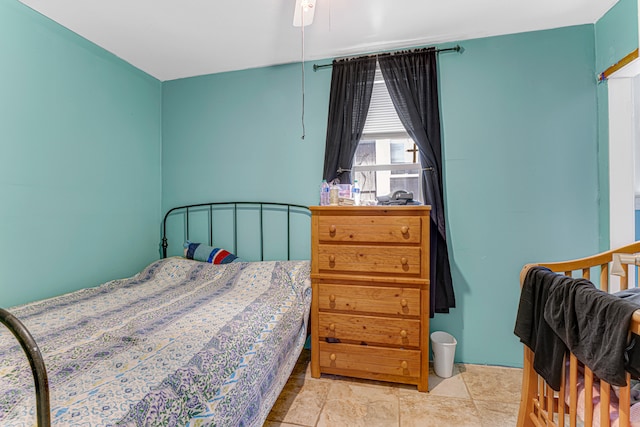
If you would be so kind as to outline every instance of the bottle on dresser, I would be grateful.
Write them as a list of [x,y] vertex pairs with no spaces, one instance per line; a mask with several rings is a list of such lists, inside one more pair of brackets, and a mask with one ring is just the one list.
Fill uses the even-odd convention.
[[329,198],[329,205],[334,206],[338,206],[339,204],[339,188],[335,182],[336,181],[333,181],[330,187]]
[[323,179],[320,189],[320,204],[321,206],[325,206],[329,205],[329,197],[330,187],[326,180],[327,179]]
[[354,205],[359,206],[361,205],[361,190],[358,183],[358,180],[354,180],[354,184],[353,184],[351,192],[352,192],[352,197],[354,201]]

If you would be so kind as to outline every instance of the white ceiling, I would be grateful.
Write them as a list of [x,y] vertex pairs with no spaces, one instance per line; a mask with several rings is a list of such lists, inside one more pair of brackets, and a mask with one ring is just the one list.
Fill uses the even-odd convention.
[[[296,0],[19,0],[25,4],[142,70],[162,81],[214,73],[301,61],[302,57],[302,30],[292,25]],[[314,22],[304,30],[305,60],[313,60],[491,36],[567,26],[594,23],[619,0],[401,0],[317,0]]]

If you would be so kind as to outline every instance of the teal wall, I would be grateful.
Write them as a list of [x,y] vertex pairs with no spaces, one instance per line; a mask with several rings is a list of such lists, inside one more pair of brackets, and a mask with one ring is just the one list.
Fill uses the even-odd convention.
[[[512,332],[519,295],[519,271],[526,262],[565,259],[594,253],[598,247],[596,86],[593,25],[547,31],[464,41],[465,53],[440,54],[440,75],[447,213],[449,223],[452,265],[458,305],[449,315],[437,315],[431,328],[452,332],[458,339],[457,359],[464,362],[522,365],[522,347]],[[317,204],[322,169],[331,70],[312,71],[307,63],[306,117],[307,139],[300,141],[300,65],[290,65],[219,74],[163,83],[163,210],[178,204],[211,200],[240,199],[284,200],[304,204]]]
[[163,86],[163,151],[162,155],[163,211],[175,206],[191,203],[232,200],[257,201],[283,201],[306,205],[318,204],[320,183],[323,164],[331,71],[326,69],[314,72],[308,62],[305,73],[305,139],[302,139],[302,111],[301,64],[293,64],[216,74],[165,82]]
[[524,263],[570,259],[595,253],[598,248],[596,85],[594,74],[593,26],[586,25],[552,30],[465,41],[463,55],[440,55],[441,112],[444,132],[445,186],[451,259],[458,307],[448,315],[436,315],[431,330],[446,330],[458,338],[458,359],[465,362],[499,364],[520,366],[522,362],[522,346],[513,334],[519,295],[519,273]]
[[[616,63],[638,47],[638,5],[637,0],[619,0],[617,4],[608,11],[595,25],[596,67],[596,73],[602,73],[610,66]],[[609,128],[608,121],[608,85],[606,80],[597,86],[598,107],[598,157],[600,200],[599,210],[600,250],[609,250],[609,231],[609,183],[608,176],[609,172],[608,139]]]
[[126,63],[31,10],[15,0],[0,1],[0,178],[0,307],[6,307],[51,296],[133,274],[158,256],[161,185],[161,83]]
[[637,0],[619,0],[607,13],[596,22],[595,27],[596,67],[596,72],[600,73],[619,61],[638,47],[638,5]]

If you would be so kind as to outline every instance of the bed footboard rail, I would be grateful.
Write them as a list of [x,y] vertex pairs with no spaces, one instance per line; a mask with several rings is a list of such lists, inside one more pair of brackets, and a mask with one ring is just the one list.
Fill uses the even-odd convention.
[[0,307],[0,323],[4,324],[19,342],[29,361],[35,381],[37,422],[38,427],[46,427],[50,426],[50,409],[49,388],[48,379],[44,362],[42,355],[35,341],[30,333],[23,323],[9,312]]
[[[576,356],[570,353],[566,355],[560,390],[555,392],[533,368],[534,352],[524,345],[524,357],[521,401],[518,419],[518,426],[559,427],[567,425],[573,427],[579,425],[578,418],[584,427],[596,425],[603,427],[608,427],[615,421],[618,427],[627,427],[631,426],[630,413],[630,376],[627,372],[627,386],[618,388],[616,393],[613,386],[597,378],[589,367],[579,362]],[[610,292],[610,265],[613,261],[613,254],[633,254],[640,253],[640,241],[588,257],[568,261],[528,264],[522,268],[520,276],[521,287],[529,270],[536,266],[548,267],[551,271],[573,277],[593,280],[602,291]],[[640,335],[640,310],[635,311],[629,325],[629,331]],[[623,264],[624,275],[619,278],[619,290],[629,289],[629,270],[627,264]],[[618,408],[612,409],[616,404]]]

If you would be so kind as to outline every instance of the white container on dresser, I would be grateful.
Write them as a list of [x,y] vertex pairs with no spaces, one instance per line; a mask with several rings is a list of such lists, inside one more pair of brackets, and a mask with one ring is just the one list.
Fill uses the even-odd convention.
[[311,374],[317,379],[323,373],[417,385],[419,391],[428,391],[429,353],[429,206],[319,206],[310,208],[312,213],[311,267],[312,291],[311,326]]

